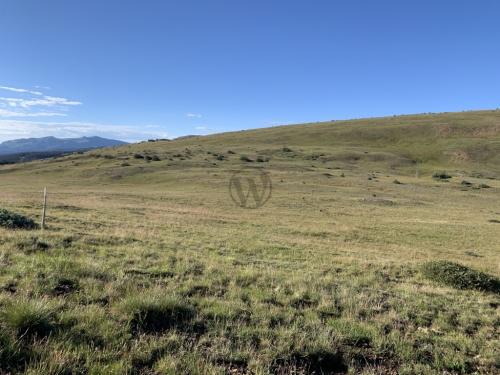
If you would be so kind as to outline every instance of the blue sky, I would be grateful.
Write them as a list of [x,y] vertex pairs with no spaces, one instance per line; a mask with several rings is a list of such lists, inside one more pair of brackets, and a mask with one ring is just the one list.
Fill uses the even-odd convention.
[[398,114],[500,108],[500,2],[493,0],[348,1],[242,0],[165,1],[95,0],[76,1],[58,0],[2,0],[0,4],[0,141],[21,137],[53,135],[62,137],[98,135],[133,141],[153,137],[173,137],[188,134],[202,134],[283,124]]

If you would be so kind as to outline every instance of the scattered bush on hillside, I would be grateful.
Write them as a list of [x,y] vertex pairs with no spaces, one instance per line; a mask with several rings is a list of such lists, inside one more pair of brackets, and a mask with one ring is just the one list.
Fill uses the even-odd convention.
[[452,176],[448,174],[444,171],[440,171],[438,172],[434,172],[432,176],[434,179],[441,180],[447,180],[452,178]]
[[267,157],[262,156],[258,156],[256,160],[258,162],[268,162],[269,160],[269,158]]
[[155,154],[152,158],[153,161],[161,161],[160,157],[156,155]]
[[241,155],[240,158],[241,161],[249,162],[253,162],[253,160],[247,156],[245,155]]
[[133,155],[135,159],[144,159],[144,156],[140,154],[137,153]]
[[229,154],[235,154],[237,153],[231,150],[230,150],[226,152]]
[[288,147],[283,147],[282,150],[282,152],[293,152],[293,150]]
[[14,213],[4,209],[0,209],[0,227],[11,229],[25,229],[30,230],[39,228],[38,226],[32,219],[22,215]]
[[392,182],[395,184],[403,184],[398,180],[396,179]]
[[446,261],[433,261],[425,263],[422,267],[422,272],[425,277],[436,282],[459,289],[467,289],[485,291],[500,294],[500,279],[482,272],[470,268],[454,262]]

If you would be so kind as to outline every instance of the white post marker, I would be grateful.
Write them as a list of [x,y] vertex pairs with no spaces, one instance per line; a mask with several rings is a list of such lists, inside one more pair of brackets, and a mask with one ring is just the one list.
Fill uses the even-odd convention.
[[45,220],[46,212],[47,194],[47,189],[48,188],[44,187],[43,196],[43,207],[42,212],[41,227],[42,231],[45,227]]

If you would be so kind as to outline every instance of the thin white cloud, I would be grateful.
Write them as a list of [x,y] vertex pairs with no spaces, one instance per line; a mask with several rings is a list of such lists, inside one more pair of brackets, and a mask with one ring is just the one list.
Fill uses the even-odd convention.
[[188,113],[187,112],[186,117],[191,118],[202,118],[202,115],[201,114],[193,113]]
[[[154,138],[168,138],[169,136],[161,126],[144,124],[139,126],[93,123],[89,122],[46,122],[40,119],[55,116],[67,116],[68,109],[83,104],[79,101],[73,100],[61,97],[46,95],[40,91],[4,86],[0,86],[0,90],[11,92],[8,97],[0,97],[0,142],[7,140],[20,138],[53,136],[64,138],[68,138],[97,135],[103,137],[117,139],[130,142]],[[48,89],[41,87],[36,89]],[[201,115],[192,114],[196,117]]]
[[[17,88],[5,86],[0,86],[0,90],[7,91],[18,94],[14,97],[0,97],[0,107],[9,109],[0,110],[0,117],[9,117],[7,118],[18,117],[22,118],[29,117],[67,116],[64,112],[66,110],[70,107],[82,105],[82,102],[65,98],[46,95],[39,91],[34,91],[29,89]],[[51,108],[50,112],[41,110],[44,107],[49,107]]]
[[0,86],[0,89],[13,92],[20,93],[28,93],[33,95],[37,95],[39,96],[43,95],[43,93],[39,91],[35,91],[27,89],[17,88],[4,86]]
[[70,138],[86,136],[98,136],[132,142],[154,138],[168,138],[169,134],[159,126],[153,125],[137,126],[95,123],[85,122],[48,122],[21,120],[0,120],[0,142],[7,140],[30,137],[40,137],[53,136],[63,138]]
[[50,107],[59,106],[72,106],[81,105],[82,103],[78,101],[69,100],[65,98],[46,96],[41,97],[43,98],[26,99],[20,98],[0,97],[0,101],[7,103],[10,107],[19,107],[27,109],[31,107],[38,106],[46,106]]
[[67,116],[67,115],[63,113],[53,112],[23,112],[0,109],[0,117],[10,118],[15,117],[44,117],[63,116]]

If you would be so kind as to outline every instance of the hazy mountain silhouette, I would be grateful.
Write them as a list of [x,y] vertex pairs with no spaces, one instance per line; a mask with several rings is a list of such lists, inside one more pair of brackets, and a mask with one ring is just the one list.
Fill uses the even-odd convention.
[[57,152],[68,152],[106,147],[118,146],[126,144],[126,142],[98,137],[97,136],[76,138],[58,138],[50,136],[49,137],[20,139],[7,141],[0,143],[0,155],[4,155],[24,153]]

